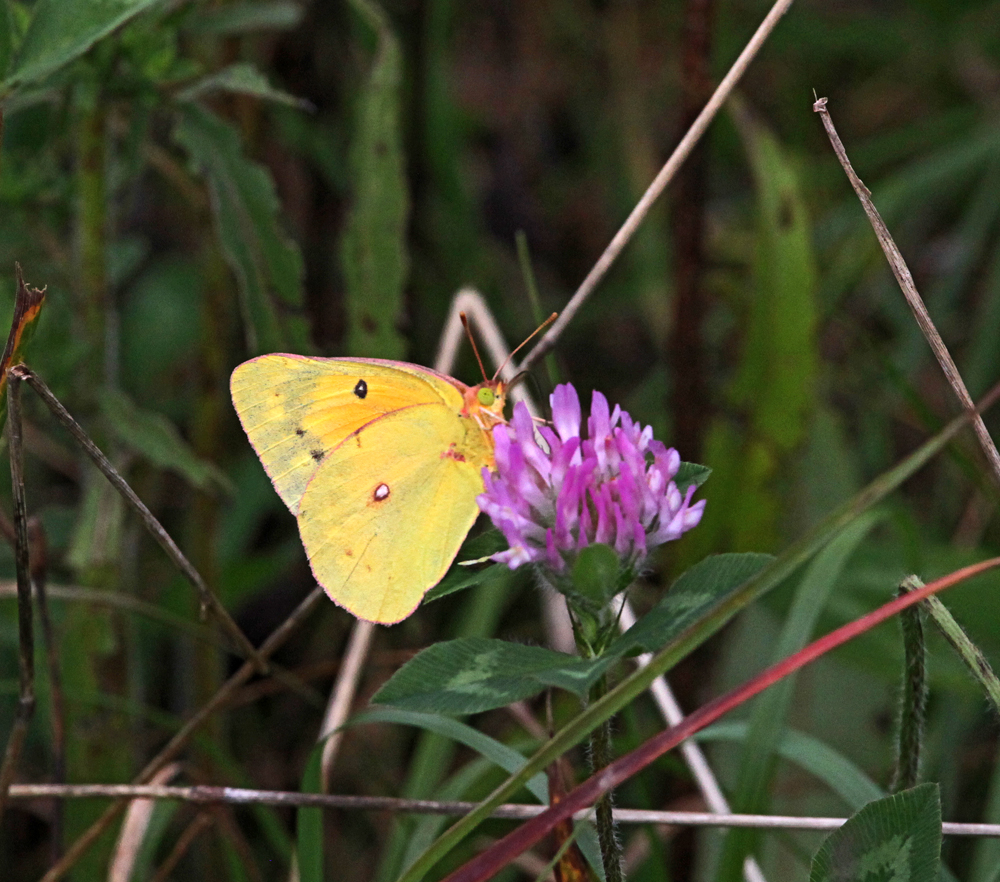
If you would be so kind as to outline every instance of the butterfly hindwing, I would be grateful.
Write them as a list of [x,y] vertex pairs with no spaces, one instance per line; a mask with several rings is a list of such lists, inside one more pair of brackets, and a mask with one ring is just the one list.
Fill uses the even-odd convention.
[[418,366],[375,360],[330,359],[271,353],[238,365],[231,378],[231,391],[234,404],[247,434],[283,502],[296,515],[306,486],[327,454],[351,434],[372,421],[399,410],[422,404],[444,404],[454,412],[462,409],[462,394],[456,382]]
[[321,463],[305,489],[298,512],[300,534],[315,575],[333,599],[360,618],[385,623],[397,622],[411,613],[426,591],[445,574],[478,513],[475,496],[482,491],[481,467],[490,461],[491,451],[480,428],[446,404],[410,406],[372,422],[337,446]]

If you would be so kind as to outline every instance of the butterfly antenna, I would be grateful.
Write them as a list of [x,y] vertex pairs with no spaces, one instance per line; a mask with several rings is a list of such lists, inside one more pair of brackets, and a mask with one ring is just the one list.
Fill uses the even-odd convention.
[[554,312],[546,319],[526,338],[511,352],[497,370],[493,378],[494,382],[503,370],[511,360],[515,354],[519,351],[532,339],[551,324],[557,318],[558,313]]
[[469,321],[465,312],[460,312],[460,318],[475,355],[481,371],[484,381],[488,381],[484,366],[476,343],[475,338],[471,331]]

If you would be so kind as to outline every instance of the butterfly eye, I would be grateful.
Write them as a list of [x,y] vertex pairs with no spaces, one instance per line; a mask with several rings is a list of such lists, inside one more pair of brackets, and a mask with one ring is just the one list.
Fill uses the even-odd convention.
[[479,404],[485,407],[490,407],[496,402],[496,395],[493,389],[484,386],[478,390],[477,397]]

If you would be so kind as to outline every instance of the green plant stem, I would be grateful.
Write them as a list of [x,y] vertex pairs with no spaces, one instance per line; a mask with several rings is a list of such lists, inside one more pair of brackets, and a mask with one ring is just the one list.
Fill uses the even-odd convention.
[[[613,790],[608,790],[595,802],[595,821],[605,874],[607,882],[619,882],[623,879],[621,867],[622,860],[621,845],[616,832],[613,816]],[[612,718],[608,718],[590,734],[591,771],[595,774],[609,765],[612,760],[612,741],[611,734]],[[592,690],[592,699],[597,700],[607,694],[607,675],[602,675]]]
[[[931,597],[923,602],[922,606],[945,638],[953,647],[974,678],[982,687],[993,706],[995,712],[1000,716],[1000,681],[984,655],[956,621],[942,601],[935,597]],[[924,583],[913,575],[907,580],[910,590],[921,587]]]
[[[923,628],[922,610],[920,606],[907,609],[900,613],[900,623],[902,632],[905,658],[904,665],[903,692],[901,703],[896,764],[893,780],[889,787],[890,793],[897,793],[915,786],[918,780],[928,689],[926,679],[926,645]],[[901,596],[918,587],[922,587],[920,580],[913,576],[900,583],[896,596]]]

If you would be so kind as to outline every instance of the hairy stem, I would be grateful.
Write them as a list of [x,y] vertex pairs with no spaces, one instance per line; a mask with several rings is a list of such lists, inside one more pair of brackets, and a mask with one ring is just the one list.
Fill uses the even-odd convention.
[[[618,838],[613,817],[613,790],[607,790],[595,804],[595,820],[605,874],[607,882],[622,882],[623,877],[621,866],[621,844]],[[611,717],[592,732],[590,738],[590,755],[592,772],[596,773],[610,764],[612,760]],[[591,699],[598,700],[607,693],[607,683],[606,676],[602,676],[592,690]]]
[[[900,617],[905,657],[903,692],[901,704],[896,768],[889,792],[896,793],[914,786],[918,779],[928,689],[926,679],[926,645],[923,628],[923,613],[918,605],[902,611]],[[914,588],[920,587],[919,580],[913,585],[911,577],[900,584],[897,596],[904,595]]]

